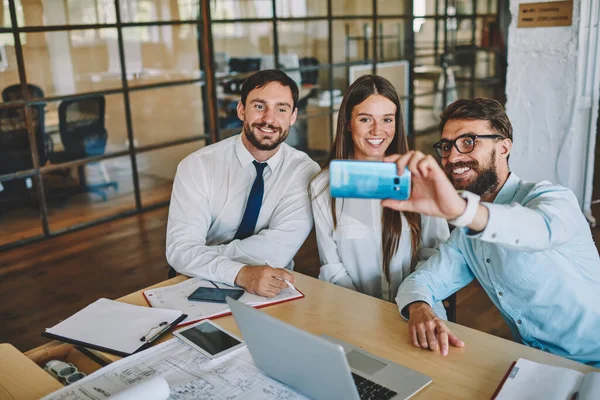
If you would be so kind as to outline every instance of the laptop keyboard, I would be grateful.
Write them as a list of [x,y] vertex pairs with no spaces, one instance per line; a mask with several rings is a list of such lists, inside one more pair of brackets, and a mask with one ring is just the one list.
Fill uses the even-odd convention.
[[362,377],[352,372],[352,375],[359,393],[360,398],[364,400],[368,399],[379,400],[387,400],[393,398],[397,393],[372,381]]

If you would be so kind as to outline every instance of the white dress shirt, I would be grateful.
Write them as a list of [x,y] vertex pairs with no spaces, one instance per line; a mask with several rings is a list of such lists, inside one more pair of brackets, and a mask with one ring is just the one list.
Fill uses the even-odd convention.
[[[328,185],[330,175],[325,171],[310,184],[313,201],[313,213],[321,265],[319,278],[347,288],[389,301],[394,301],[401,282],[410,274],[413,259],[410,230],[407,220],[402,215],[402,233],[397,251],[390,263],[390,282],[383,272],[382,229],[382,207],[379,199],[336,199],[337,226],[334,230],[331,209],[331,198]],[[449,238],[449,229],[446,221],[436,217],[421,216],[422,235],[419,252],[415,261],[423,261],[435,253],[435,248]]]
[[254,158],[242,143],[240,134],[193,152],[179,163],[174,182],[168,218],[166,245],[166,256],[169,263],[178,272],[188,276],[196,276],[232,285],[240,269],[245,265],[265,265],[266,261],[277,267],[290,266],[293,258],[305,240],[312,227],[311,207],[307,192],[309,182],[320,170],[319,166],[304,153],[282,143],[276,153],[266,162],[268,166],[263,172],[264,184],[264,196],[254,235],[242,240],[234,238],[243,216],[250,190],[256,177],[256,170],[253,164]]

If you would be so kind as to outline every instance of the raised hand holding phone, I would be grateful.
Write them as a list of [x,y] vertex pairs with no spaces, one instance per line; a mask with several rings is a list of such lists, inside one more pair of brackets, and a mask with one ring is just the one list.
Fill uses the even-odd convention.
[[383,206],[400,211],[410,211],[448,219],[454,219],[463,213],[466,207],[466,202],[459,195],[435,159],[429,155],[414,151],[411,151],[403,155],[394,155],[383,158],[385,162],[394,163],[398,171],[410,170],[412,177],[412,191],[409,199],[402,201],[387,199],[381,202]]

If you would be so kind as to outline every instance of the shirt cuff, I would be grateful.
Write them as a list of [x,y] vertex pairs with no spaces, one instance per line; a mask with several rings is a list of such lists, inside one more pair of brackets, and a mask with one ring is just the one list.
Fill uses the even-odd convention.
[[218,276],[217,280],[223,283],[227,284],[231,286],[235,286],[235,280],[241,268],[245,266],[245,264],[233,261],[224,265],[219,266]]
[[319,279],[330,282],[335,284],[341,279],[345,276],[349,276],[347,270],[344,268],[342,263],[335,263],[333,264],[326,264],[321,267],[319,273]]
[[486,226],[482,232],[475,232],[466,227],[460,228],[467,237],[471,239],[478,239],[487,242],[501,242],[502,221],[514,219],[514,214],[507,210],[505,206],[491,203],[479,203],[488,208],[488,221]]
[[406,294],[398,293],[396,300],[397,305],[398,305],[401,316],[406,320],[408,320],[409,316],[407,307],[411,304],[415,302],[424,302],[428,304],[433,308],[433,304],[430,298],[426,298],[428,297],[423,295],[417,294]]

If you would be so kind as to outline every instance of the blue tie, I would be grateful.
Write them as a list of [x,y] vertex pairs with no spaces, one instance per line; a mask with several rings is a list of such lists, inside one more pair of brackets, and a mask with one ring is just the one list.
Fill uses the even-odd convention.
[[264,186],[263,173],[264,169],[267,165],[267,163],[259,163],[256,161],[252,161],[257,171],[257,175],[250,192],[247,202],[245,211],[235,236],[234,239],[244,239],[252,235],[253,235],[261,208],[264,191]]

